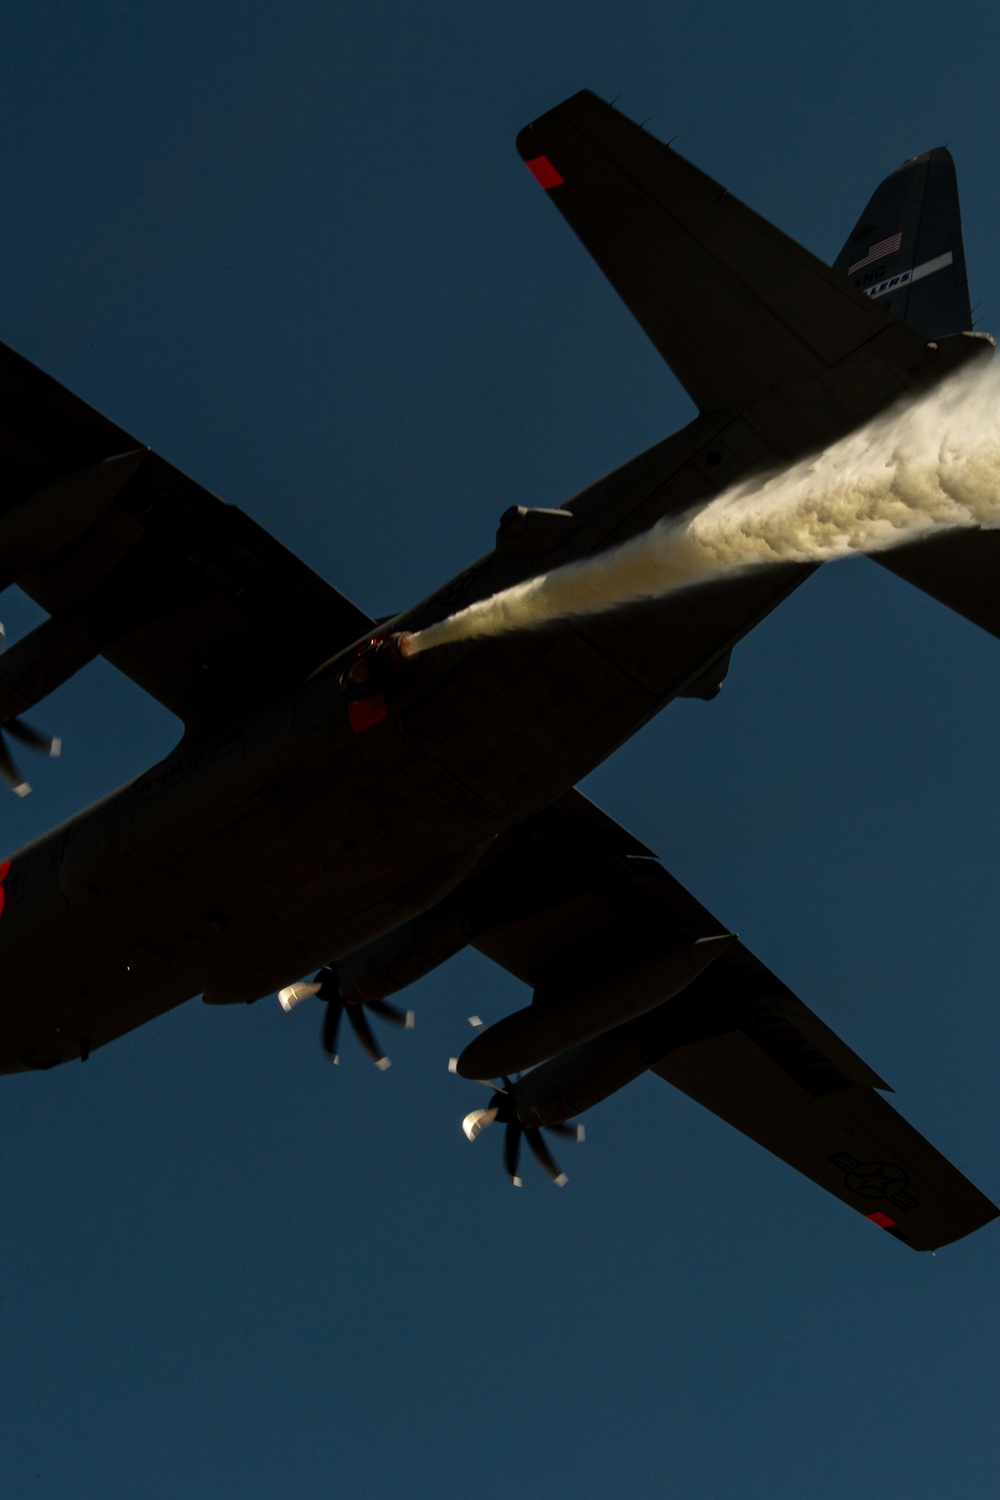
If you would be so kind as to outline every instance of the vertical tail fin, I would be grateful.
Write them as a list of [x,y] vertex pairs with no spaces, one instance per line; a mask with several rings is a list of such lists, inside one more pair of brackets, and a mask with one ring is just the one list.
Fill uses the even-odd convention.
[[882,181],[871,198],[833,266],[856,286],[929,339],[970,330],[971,317],[955,168],[948,149],[941,147],[909,160]]
[[[955,170],[948,150],[940,147],[904,163],[879,185],[833,266],[861,289],[929,339],[969,331],[972,325]],[[890,549],[874,557],[879,564],[1000,638],[1000,531],[955,531]]]

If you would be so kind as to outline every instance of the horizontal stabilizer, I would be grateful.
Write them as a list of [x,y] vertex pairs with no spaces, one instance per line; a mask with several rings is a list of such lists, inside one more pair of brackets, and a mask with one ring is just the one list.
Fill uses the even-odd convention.
[[[702,412],[745,410],[786,451],[837,436],[906,388],[924,356],[925,340],[686,160],[590,92],[584,90],[521,131],[516,145],[530,170],[589,251]],[[789,413],[811,431],[799,439]]]
[[874,561],[1000,639],[1000,530],[956,530],[907,544],[876,555]]

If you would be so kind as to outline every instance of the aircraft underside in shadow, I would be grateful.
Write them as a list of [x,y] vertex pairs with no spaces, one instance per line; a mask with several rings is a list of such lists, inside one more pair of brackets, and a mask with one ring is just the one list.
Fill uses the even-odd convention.
[[[402,658],[398,638],[536,573],[595,553],[706,502],[736,480],[825,448],[891,404],[993,350],[971,325],[954,168],[943,148],[908,162],[879,187],[831,269],[596,96],[580,92],[520,133],[519,153],[697,404],[697,418],[552,512],[513,507],[501,519],[493,551],[387,625],[374,622],[235,507],[224,504],[10,350],[2,349],[4,498],[0,515],[0,588],[17,583],[49,616],[0,658],[0,771],[20,791],[19,748],[49,746],[20,716],[100,654],[180,718],[184,737],[160,765],[0,864],[0,1067],[12,1072],[72,1061],[193,996],[228,1005],[280,992],[286,1008],[309,996],[323,1005],[323,1045],[336,1055],[344,1017],[373,1061],[384,1062],[376,1029],[405,1017],[390,998],[471,943],[533,991],[524,1009],[477,1034],[455,1065],[464,1077],[495,1081],[493,1098],[465,1120],[470,1138],[495,1119],[505,1130],[506,1169],[518,1181],[521,1136],[553,1179],[563,1180],[541,1132],[571,1133],[584,1110],[651,1069],[911,1247],[930,1250],[984,1225],[999,1211],[883,1099],[884,1082],[662,867],[652,852],[573,788],[671,699],[715,695],[735,644],[809,575],[799,564],[765,568],[620,610]],[[879,562],[1000,636],[999,537],[974,531],[898,548]]]

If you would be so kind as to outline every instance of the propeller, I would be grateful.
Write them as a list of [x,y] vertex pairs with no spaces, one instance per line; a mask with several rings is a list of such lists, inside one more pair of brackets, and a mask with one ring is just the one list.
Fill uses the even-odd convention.
[[344,1013],[364,1052],[381,1072],[391,1066],[390,1059],[381,1050],[365,1014],[366,1009],[392,1025],[412,1030],[414,1023],[414,1012],[403,1010],[383,1000],[347,1003],[341,996],[336,968],[332,966],[326,966],[318,972],[313,981],[300,981],[281,990],[277,999],[287,1013],[302,1001],[314,996],[327,1003],[321,1033],[322,1046],[330,1062],[339,1063],[338,1040],[341,1022]]
[[[31,791],[30,784],[22,778],[10,753],[6,738],[8,734],[34,750],[52,757],[58,757],[61,750],[61,739],[44,735],[16,717],[11,717],[0,723],[0,776],[17,796],[24,797]],[[0,651],[4,649],[6,635],[0,623]]]
[[[515,1188],[523,1185],[519,1172],[520,1145],[523,1138],[543,1171],[557,1186],[564,1186],[569,1179],[555,1161],[543,1137],[543,1127],[524,1126],[517,1112],[516,1088],[506,1076],[502,1082],[503,1086],[495,1088],[489,1107],[472,1110],[464,1119],[462,1127],[468,1139],[473,1142],[493,1121],[498,1121],[505,1126],[503,1153],[506,1172]],[[555,1124],[544,1128],[554,1135],[579,1142],[585,1139],[584,1127]]]

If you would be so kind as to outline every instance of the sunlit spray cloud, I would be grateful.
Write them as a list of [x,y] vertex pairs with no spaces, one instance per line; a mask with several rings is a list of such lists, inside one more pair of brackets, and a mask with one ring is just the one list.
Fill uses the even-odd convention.
[[979,362],[950,378],[924,398],[895,407],[825,451],[776,473],[737,484],[694,513],[664,520],[617,547],[532,578],[471,605],[440,622],[401,638],[401,648],[407,657],[447,643],[535,627],[572,616],[603,611],[628,602],[660,596],[735,572],[775,563],[812,563],[883,550],[946,528],[1000,526],[1000,369]]

